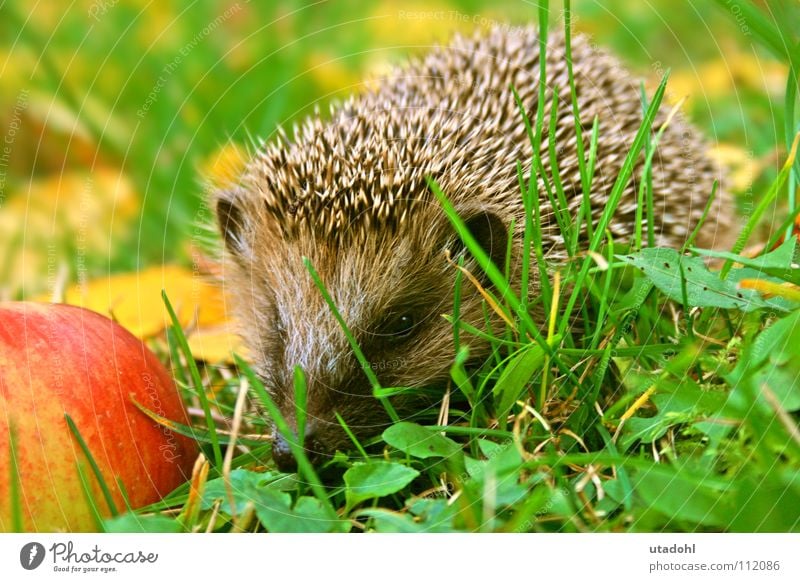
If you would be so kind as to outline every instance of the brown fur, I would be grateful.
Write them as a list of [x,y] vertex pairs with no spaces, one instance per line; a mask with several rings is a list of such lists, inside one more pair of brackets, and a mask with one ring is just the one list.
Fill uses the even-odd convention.
[[[292,370],[299,364],[308,378],[308,417],[317,448],[330,452],[349,445],[333,414],[337,410],[360,437],[380,431],[387,421],[343,333],[303,265],[303,256],[311,260],[384,386],[423,386],[445,383],[453,357],[453,328],[440,314],[452,312],[454,272],[443,251],[459,252],[459,245],[444,214],[426,186],[425,175],[434,176],[463,218],[479,225],[485,216],[507,226],[515,219],[513,264],[518,266],[524,219],[516,172],[517,160],[529,171],[532,150],[509,85],[514,85],[534,120],[538,95],[538,36],[532,28],[512,31],[497,29],[470,39],[461,38],[396,72],[373,88],[333,109],[330,121],[310,117],[290,141],[285,136],[256,153],[237,189],[218,193],[216,200],[220,225],[227,246],[225,280],[236,295],[236,307],[256,366],[287,418],[293,423]],[[599,117],[599,146],[591,198],[595,216],[599,216],[643,117],[638,85],[610,56],[596,52],[580,37],[573,40],[573,60],[586,153],[594,117]],[[666,129],[654,161],[653,179],[658,244],[677,245],[684,240],[702,212],[714,179],[719,177],[694,131],[677,115]],[[550,115],[554,88],[559,96],[556,145],[561,178],[574,216],[580,204],[581,192],[563,37],[556,35],[548,39],[546,121]],[[633,228],[636,199],[644,158],[642,154],[610,228],[618,240],[629,241]],[[545,258],[557,262],[566,255],[541,183]],[[728,201],[722,191],[698,243],[711,246],[728,227]],[[407,340],[381,337],[381,323],[402,312],[415,314],[415,329]],[[481,295],[465,284],[460,311],[463,320],[479,328],[485,327]],[[496,228],[476,229],[486,247],[499,257],[505,249],[505,235]],[[475,359],[485,357],[487,346],[469,334],[461,334]],[[549,175],[548,135],[543,135],[541,157]],[[663,106],[653,131],[665,121],[667,111]],[[469,259],[466,266],[476,273],[480,271]]]

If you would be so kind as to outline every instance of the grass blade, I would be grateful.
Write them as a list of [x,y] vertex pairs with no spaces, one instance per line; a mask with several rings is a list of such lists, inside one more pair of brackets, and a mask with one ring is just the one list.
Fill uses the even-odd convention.
[[294,371],[294,381],[295,409],[297,432],[297,437],[300,447],[304,447],[304,441],[306,428],[307,412],[307,385],[304,373],[300,366],[295,366]]
[[90,514],[94,522],[95,528],[97,532],[104,532],[103,520],[91,491],[91,487],[82,463],[76,462],[76,468],[84,499],[90,511]]
[[[642,124],[638,130],[613,187],[604,211],[599,220],[589,246],[589,251],[596,251],[619,203],[623,192],[631,177],[636,160],[650,132],[650,128],[660,106],[666,87],[668,76],[668,71],[664,76],[644,116]],[[582,293],[584,282],[593,260],[588,255],[584,260],[577,277],[558,330],[559,335],[564,335],[578,297]]]
[[245,375],[250,383],[257,396],[267,411],[276,428],[286,440],[297,462],[298,472],[306,480],[315,496],[325,508],[331,519],[337,519],[336,514],[321,482],[307,456],[304,449],[300,446],[291,429],[265,388],[263,384],[250,367],[238,355],[234,355],[235,363]]
[[94,458],[89,448],[71,417],[65,413],[64,417],[70,430],[77,441],[88,462],[92,472],[100,488],[106,503],[112,516],[117,516],[119,513],[110,490],[104,479],[99,467]]
[[9,467],[10,471],[10,499],[12,532],[23,533],[23,524],[21,498],[20,476],[17,456],[16,451],[16,434],[14,425],[10,422],[9,427],[9,445],[10,463]]
[[[800,139],[800,132],[795,137],[791,150],[780,172],[768,191],[760,201],[748,219],[748,220],[738,237],[731,250],[732,254],[740,254],[744,248],[752,233],[761,217],[769,205],[773,202],[787,178],[792,168]],[[724,279],[728,274],[733,265],[733,261],[727,260],[720,272],[720,277]]]
[[168,312],[176,339],[188,365],[194,388],[202,407],[212,446],[215,467],[221,471],[223,463],[223,457],[216,429],[207,395],[195,360],[192,355],[178,318],[167,296],[166,291],[162,289],[162,299]]
[[321,279],[308,258],[304,256],[303,261],[313,280],[343,331],[363,371],[367,377],[373,390],[373,394],[381,401],[393,422],[399,422],[399,416],[389,401],[382,393],[382,387],[369,362],[368,362],[361,349],[343,318]]
[[[574,78],[571,45],[572,27],[572,13],[570,0],[565,0],[563,13],[565,37],[565,52],[570,91],[576,139],[576,145],[583,198],[581,208],[576,219],[576,244],[580,235],[582,220],[586,220],[587,237],[592,238],[593,228],[591,217],[591,204],[590,200],[591,186],[590,168],[585,157],[583,138],[583,130],[580,118],[579,106]],[[573,250],[573,255],[577,250],[577,245]]]

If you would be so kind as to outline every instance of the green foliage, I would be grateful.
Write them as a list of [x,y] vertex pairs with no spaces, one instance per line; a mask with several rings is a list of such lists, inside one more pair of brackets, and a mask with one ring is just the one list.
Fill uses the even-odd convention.
[[[693,249],[698,255],[724,259],[757,270],[762,274],[785,282],[800,285],[800,267],[797,262],[797,241],[796,237],[791,237],[773,251],[758,256],[754,258],[738,255],[730,252],[699,249]],[[739,280],[746,277],[738,277]]]
[[242,469],[231,472],[229,479],[219,478],[207,483],[202,499],[202,508],[208,509],[220,502],[220,510],[229,516],[240,515],[246,512],[252,507],[257,518],[267,531],[298,533],[315,533],[348,530],[346,523],[331,518],[323,504],[313,497],[292,494],[297,492],[297,482],[286,478],[286,476],[278,473],[257,473]]
[[749,408],[757,404],[767,409],[777,406],[787,412],[794,412],[800,409],[800,362],[797,357],[800,340],[800,309],[779,320],[757,335],[744,352],[742,357],[727,378],[733,389],[728,396],[728,407],[741,415],[749,413]]
[[739,288],[738,282],[744,279],[774,280],[762,269],[743,268],[732,270],[729,276],[723,279],[716,273],[709,270],[701,258],[684,256],[674,249],[666,248],[647,248],[635,254],[619,256],[619,258],[637,268],[668,298],[691,307],[714,307],[747,311],[758,309],[773,309],[786,312],[786,301],[780,298],[764,299],[756,290]]
[[[497,415],[504,426],[506,416],[513,406],[521,397],[528,384],[536,373],[540,372],[545,362],[545,351],[538,345],[533,344],[525,347],[510,357],[493,388],[493,394],[499,404]],[[561,340],[561,335],[556,335],[547,342],[551,348],[559,344]]]
[[663,528],[672,521],[679,527],[683,526],[691,530],[704,526],[723,528],[729,523],[729,516],[734,512],[728,484],[700,474],[686,467],[679,471],[654,465],[646,468],[633,471],[632,485],[645,505],[645,520],[655,519],[647,513],[654,512],[662,514]]
[[723,391],[705,390],[690,380],[678,384],[674,384],[671,392],[667,391],[652,397],[652,402],[658,412],[654,415],[647,417],[636,417],[629,419],[625,425],[625,434],[621,441],[622,448],[627,448],[630,444],[640,441],[644,443],[653,443],[662,437],[670,428],[694,422],[698,419],[710,416],[720,411],[726,399]]
[[[541,160],[519,160],[520,193],[525,204],[524,244],[539,260],[524,265],[521,285],[512,285],[505,265],[493,265],[434,180],[428,183],[457,232],[491,282],[510,325],[497,336],[459,321],[459,301],[471,283],[459,277],[453,310],[455,357],[451,370],[453,388],[445,411],[428,410],[411,421],[396,422],[370,443],[353,442],[357,452],[340,451],[323,466],[315,469],[254,371],[240,358],[236,365],[265,412],[250,411],[246,421],[259,430],[273,421],[298,458],[298,475],[279,474],[269,456],[269,446],[236,453],[226,473],[222,450],[235,438],[217,434],[198,369],[178,371],[203,410],[213,464],[199,494],[201,514],[195,525],[215,530],[433,532],[502,531],[800,531],[800,358],[800,304],[740,285],[746,279],[783,285],[800,284],[796,240],[791,237],[774,251],[745,256],[741,252],[775,201],[794,213],[797,174],[791,162],[758,191],[763,193],[733,252],[642,247],[653,233],[635,232],[629,240],[613,240],[607,230],[635,167],[652,168],[658,132],[652,122],[670,86],[665,75],[653,93],[643,96],[643,121],[599,219],[589,226],[589,208],[565,209],[561,176],[545,175]],[[540,196],[550,195],[572,260],[562,265],[549,265],[542,254]],[[395,415],[391,400],[401,388],[383,388],[310,262],[305,265],[342,328],[374,392]],[[765,17],[756,4],[740,3],[752,17],[756,37],[788,63],[797,62],[784,40],[794,33]],[[595,122],[589,147],[577,162],[583,188],[593,185],[595,155],[604,135]],[[136,519],[128,514],[105,522],[108,530],[169,529],[175,525],[167,519]],[[241,379],[214,376],[216,405],[228,417]],[[477,369],[467,368],[468,354],[462,339],[469,334],[491,344],[492,358]],[[520,115],[536,152],[553,119],[540,106],[533,119]],[[272,130],[287,96],[279,96],[252,128]],[[639,192],[641,218],[654,225],[647,175]],[[515,295],[514,289],[527,289],[533,271],[542,275],[540,296]],[[179,329],[174,330],[169,348],[193,362]],[[773,148],[779,138],[755,127],[762,150]],[[306,400],[305,377],[295,372],[298,407]],[[164,503],[189,503],[191,497],[180,491]],[[793,120],[795,92],[789,90],[785,110]],[[540,4],[541,30],[547,30],[548,3]],[[251,448],[252,436],[239,435],[238,443]],[[571,86],[571,116],[579,119]],[[709,259],[722,259],[725,267],[710,266]],[[296,62],[278,70],[278,81]]]
[[344,482],[346,486],[347,502],[348,507],[352,507],[365,500],[387,496],[399,492],[419,475],[418,471],[398,463],[382,461],[374,461],[366,463],[356,463],[350,467],[344,475]]
[[[458,287],[452,321],[459,325],[459,334],[475,334],[494,345],[494,357],[475,373],[465,370],[466,352],[459,349],[451,376],[470,406],[467,414],[451,406],[449,426],[427,427],[417,423],[397,422],[383,432],[383,457],[351,461],[342,454],[329,463],[345,469],[342,488],[327,489],[332,504],[369,529],[382,532],[479,531],[673,530],[796,531],[800,526],[800,505],[783,503],[800,495],[796,475],[800,467],[800,444],[794,411],[800,409],[797,360],[791,357],[800,323],[796,304],[739,286],[745,278],[782,284],[798,282],[794,239],[759,257],[698,249],[690,256],[673,249],[643,248],[632,254],[616,254],[605,229],[612,219],[621,193],[638,158],[653,159],[654,138],[649,127],[667,86],[662,82],[652,99],[645,99],[644,121],[600,220],[593,226],[588,248],[609,258],[609,268],[597,269],[594,256],[579,257],[559,269],[565,296],[556,297],[551,282],[543,281],[542,307],[556,307],[550,326],[560,332],[543,335],[526,297],[515,297],[506,272],[489,260],[435,182],[429,183],[459,235],[491,281],[514,324],[502,338],[458,323],[458,302],[464,290]],[[545,168],[532,162],[531,182],[519,181],[528,217],[526,246],[542,249],[539,209],[534,177]],[[583,208],[573,218],[561,212],[565,238],[577,250],[576,225],[589,214]],[[534,121],[523,118],[534,147],[549,121],[539,111]],[[592,183],[594,145],[579,162],[582,182]],[[562,208],[559,176],[542,176],[554,185],[550,203]],[[703,256],[728,261],[723,272],[710,268]],[[781,172],[766,198],[776,196],[788,174]],[[550,279],[554,270],[541,261],[535,268]],[[569,331],[579,310],[583,328],[579,333]],[[643,242],[639,231],[628,243],[636,250]],[[335,316],[337,311],[321,283],[317,281]],[[749,222],[740,242],[752,233],[756,221]],[[674,321],[665,307],[684,312]],[[603,142],[595,124],[591,142]]]
[[443,457],[447,458],[458,453],[462,448],[451,439],[422,426],[408,422],[399,422],[386,429],[383,434],[383,439],[386,443],[411,456],[420,459],[425,459],[435,457]]

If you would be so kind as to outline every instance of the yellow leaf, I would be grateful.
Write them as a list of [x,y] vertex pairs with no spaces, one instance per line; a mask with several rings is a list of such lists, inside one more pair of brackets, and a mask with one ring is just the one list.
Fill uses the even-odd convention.
[[728,180],[727,189],[738,192],[745,192],[751,187],[754,181],[760,174],[763,168],[762,162],[754,157],[753,153],[733,144],[719,143],[709,150],[709,155],[721,166],[727,170]]
[[674,71],[670,76],[668,83],[667,91],[671,102],[686,97],[701,102],[730,92],[733,86],[733,78],[725,61],[702,64],[698,69]]
[[223,188],[229,187],[237,182],[244,169],[248,159],[248,155],[245,148],[233,142],[228,142],[207,158],[202,164],[200,168],[200,174],[211,183],[212,187]]
[[139,200],[130,180],[118,170],[107,168],[97,168],[91,172],[72,171],[31,181],[21,190],[12,191],[0,213],[0,248],[4,251],[0,261],[0,286],[7,287],[12,295],[20,289],[40,290],[46,280],[52,289],[57,273],[62,265],[75,265],[80,269],[87,256],[108,256],[112,250],[111,234],[120,238],[125,236],[139,208]]
[[372,36],[384,46],[398,45],[403,46],[418,47],[438,41],[446,41],[456,30],[469,30],[482,23],[481,15],[459,11],[450,3],[439,0],[424,2],[416,0],[384,0],[373,4],[375,8],[371,15]]
[[322,95],[342,90],[351,91],[356,89],[355,85],[359,85],[362,76],[354,70],[347,67],[341,59],[334,53],[312,52],[306,60],[305,68],[321,89]]
[[139,338],[145,339],[159,335],[170,325],[170,320],[162,301],[161,292],[164,288],[177,314],[180,323],[190,337],[192,333],[201,333],[229,322],[226,300],[222,290],[209,277],[178,266],[151,267],[137,273],[113,275],[70,286],[65,292],[63,302],[88,308],[113,318]]
[[643,394],[639,396],[635,402],[631,405],[621,417],[620,421],[624,421],[630,418],[643,406],[647,403],[652,395],[655,391],[657,387],[653,386],[646,390]]
[[733,49],[726,52],[726,56],[699,64],[696,68],[672,71],[668,85],[668,92],[672,101],[687,96],[697,101],[716,98],[728,95],[738,88],[747,88],[760,92],[767,92],[774,95],[782,95],[788,70],[782,63],[770,59],[758,58],[754,54]]
[[245,348],[240,337],[235,331],[233,322],[227,322],[218,326],[199,329],[191,333],[187,339],[192,354],[195,359],[213,363],[223,362],[228,363],[233,363],[232,353],[235,352],[241,355],[245,355]]
[[766,297],[770,297],[779,296],[791,301],[800,302],[800,287],[789,283],[779,283],[758,279],[742,279],[739,283],[739,288],[754,289]]

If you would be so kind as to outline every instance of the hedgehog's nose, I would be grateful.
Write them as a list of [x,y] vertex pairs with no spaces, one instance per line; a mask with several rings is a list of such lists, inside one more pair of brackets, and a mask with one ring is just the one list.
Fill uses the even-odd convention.
[[272,455],[278,469],[282,472],[291,473],[295,472],[297,467],[296,460],[291,450],[287,441],[282,434],[275,430],[274,434]]
[[[273,458],[278,468],[281,472],[292,473],[297,471],[297,462],[292,452],[288,442],[281,433],[275,430],[273,444]],[[304,448],[306,456],[312,464],[318,465],[324,456],[322,453],[323,448],[315,436],[310,426],[306,431],[306,435],[304,441]]]

